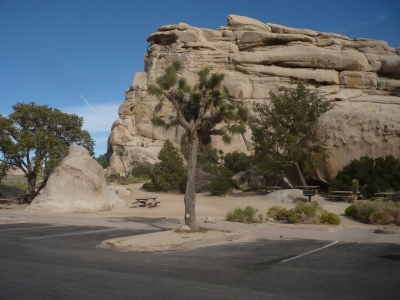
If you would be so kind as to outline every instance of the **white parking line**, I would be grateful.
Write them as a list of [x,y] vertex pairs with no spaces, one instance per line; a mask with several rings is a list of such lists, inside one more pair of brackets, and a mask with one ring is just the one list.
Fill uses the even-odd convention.
[[66,226],[68,225],[49,225],[47,226],[32,227],[16,228],[6,229],[0,230],[0,232],[5,231],[22,230],[27,230],[39,228],[53,227]]
[[335,244],[339,242],[340,241],[336,241],[334,242],[329,244],[323,247],[315,249],[299,255],[293,257],[285,260],[280,261],[280,263],[284,263],[295,259],[309,254],[314,252],[322,250]]
[[75,235],[85,234],[92,233],[103,232],[107,231],[120,230],[124,228],[113,228],[115,229],[97,230],[93,231],[89,231],[74,233],[65,234],[55,235],[45,236],[35,237],[25,238],[22,240],[40,239],[56,237],[64,236]]

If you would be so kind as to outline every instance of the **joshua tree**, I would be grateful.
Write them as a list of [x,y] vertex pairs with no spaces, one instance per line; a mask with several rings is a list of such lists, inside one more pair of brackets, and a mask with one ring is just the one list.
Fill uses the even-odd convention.
[[[157,97],[162,101],[167,99],[172,105],[176,112],[175,116],[167,120],[162,119],[154,112],[153,119],[154,124],[168,127],[172,126],[179,125],[184,129],[185,135],[189,150],[187,169],[187,184],[184,198],[185,208],[185,224],[193,230],[197,229],[195,209],[196,202],[195,189],[195,174],[199,142],[210,142],[210,135],[221,135],[224,142],[229,143],[231,140],[231,134],[236,133],[244,133],[246,130],[245,123],[248,113],[247,109],[239,107],[228,100],[226,95],[221,89],[221,83],[224,78],[224,74],[220,73],[210,73],[210,69],[207,66],[198,73],[198,83],[193,87],[189,85],[186,79],[178,74],[182,67],[180,60],[175,60],[171,65],[167,67],[164,74],[156,79],[156,82],[149,85],[148,89],[148,93]],[[216,129],[217,123],[222,125]]]

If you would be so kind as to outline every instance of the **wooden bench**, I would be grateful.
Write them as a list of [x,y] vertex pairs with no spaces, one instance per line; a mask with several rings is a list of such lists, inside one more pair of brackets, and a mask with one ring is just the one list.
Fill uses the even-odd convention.
[[3,204],[3,208],[6,209],[8,204],[9,207],[10,206],[12,205],[9,203],[10,199],[0,199],[0,205]]
[[335,199],[340,200],[347,200],[349,197],[349,195],[328,195],[327,197],[332,200],[335,201]]
[[[327,197],[332,200],[335,201],[335,199],[340,200],[347,200],[353,193],[350,191],[330,191]],[[360,195],[359,191],[357,194],[358,195]]]
[[136,201],[132,203],[136,208],[141,207],[146,207],[148,208],[152,207],[156,207],[161,201],[156,201],[157,197],[146,197],[142,198],[137,198],[135,199]]

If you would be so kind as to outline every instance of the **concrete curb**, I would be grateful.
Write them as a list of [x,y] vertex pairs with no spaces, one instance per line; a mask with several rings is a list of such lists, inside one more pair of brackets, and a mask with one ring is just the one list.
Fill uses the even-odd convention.
[[143,253],[156,252],[160,252],[179,251],[215,245],[238,240],[249,237],[249,233],[241,233],[239,234],[235,234],[219,237],[212,238],[180,243],[180,244],[171,245],[147,246],[143,247],[137,246],[118,246],[115,244],[118,239],[112,239],[103,241],[100,245],[96,246],[100,249],[113,251],[124,252],[139,252]]

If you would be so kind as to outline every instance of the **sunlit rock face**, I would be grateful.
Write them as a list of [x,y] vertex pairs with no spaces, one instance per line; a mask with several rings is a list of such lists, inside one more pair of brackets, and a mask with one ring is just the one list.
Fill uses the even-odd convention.
[[[343,35],[307,29],[292,28],[263,22],[243,16],[228,15],[227,26],[222,26],[215,30],[195,27],[182,23],[162,26],[146,40],[150,43],[144,60],[145,72],[136,73],[132,85],[125,92],[125,100],[119,108],[119,119],[114,122],[108,144],[108,153],[111,159],[111,166],[107,173],[124,172],[121,161],[114,152],[115,147],[125,146],[123,160],[128,168],[132,161],[157,161],[157,153],[168,138],[179,148],[183,132],[181,127],[167,129],[153,125],[151,119],[153,111],[165,117],[175,114],[173,108],[167,103],[160,105],[158,99],[147,95],[147,85],[156,79],[175,58],[184,62],[181,74],[194,84],[196,80],[198,71],[207,65],[215,72],[222,72],[226,74],[223,86],[230,98],[241,105],[251,108],[253,102],[270,102],[269,91],[277,91],[279,86],[289,86],[291,78],[307,80],[311,89],[319,93],[325,100],[336,104],[335,108],[320,118],[321,129],[315,136],[329,135],[329,159],[316,176],[319,180],[330,182],[341,168],[352,160],[365,155],[376,157],[391,154],[400,159],[400,48],[393,49],[384,41],[365,39],[350,39]],[[222,149],[225,153],[237,150],[247,153],[252,153],[251,131],[236,137],[230,145],[225,145],[217,136],[212,141],[215,148]]]
[[90,156],[89,152],[86,148],[74,144],[70,146],[69,155],[65,158],[50,176],[46,185],[42,193],[38,195],[25,210],[31,212],[41,211],[62,213],[71,212],[92,212],[110,210],[123,207],[125,206],[125,202],[119,198],[116,194],[108,189],[104,176],[104,171],[97,161]]

